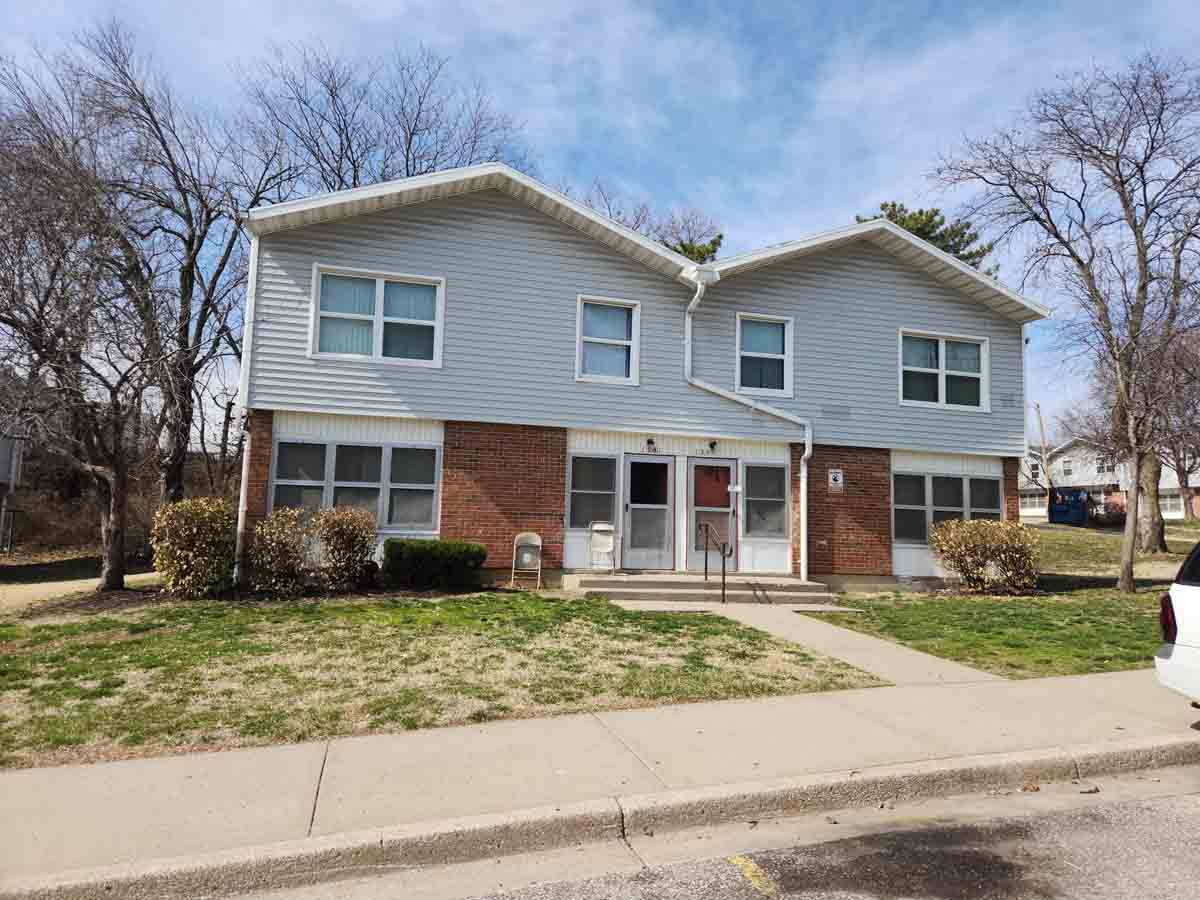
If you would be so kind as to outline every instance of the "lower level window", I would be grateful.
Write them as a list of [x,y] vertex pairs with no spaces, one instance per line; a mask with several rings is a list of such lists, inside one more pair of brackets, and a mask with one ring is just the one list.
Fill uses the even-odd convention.
[[745,503],[744,522],[745,534],[749,537],[787,538],[788,532],[787,497],[787,468],[782,466],[746,465],[745,470]]
[[1162,494],[1160,497],[1160,503],[1161,511],[1166,514],[1179,514],[1183,512],[1182,498],[1180,494]]
[[929,527],[940,522],[955,519],[1002,519],[1000,480],[996,478],[908,474],[896,473],[893,477],[893,535],[897,542],[927,542]]
[[1045,509],[1047,502],[1047,498],[1045,494],[1025,494],[1020,496],[1020,507],[1024,510],[1032,510]]
[[570,474],[568,528],[587,529],[593,522],[604,522],[615,525],[616,476],[617,460],[612,457],[572,456],[570,462]]
[[438,448],[431,447],[391,446],[279,441],[277,445],[272,500],[273,508],[294,507],[314,510],[326,507],[355,507],[368,510],[385,529],[426,532],[437,529],[440,461]]

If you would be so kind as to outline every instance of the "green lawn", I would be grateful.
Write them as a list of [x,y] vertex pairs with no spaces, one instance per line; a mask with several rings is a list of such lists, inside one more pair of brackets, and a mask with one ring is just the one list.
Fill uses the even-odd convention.
[[[1046,572],[1114,572],[1120,561],[1121,534],[1115,531],[1060,525],[1040,524],[1033,527],[1039,536],[1039,570]],[[1193,530],[1182,527],[1183,523],[1168,523],[1167,539],[1170,553],[1138,557],[1145,561],[1157,561],[1177,565],[1181,563],[1200,536],[1192,537]]]
[[236,603],[177,603],[133,596],[126,605],[99,611],[82,600],[67,618],[38,624],[16,620],[0,621],[0,764],[14,766],[104,759],[198,748],[247,745],[588,710],[829,690],[880,683],[870,675],[721,617],[698,614],[627,612],[605,601],[552,600],[533,595],[498,594],[431,601],[369,598],[316,602]]
[[1149,666],[1160,641],[1158,626],[1158,599],[1164,587],[1145,588],[1132,597],[1108,588],[1096,588],[1027,597],[916,595],[891,594],[863,599],[842,599],[841,603],[862,609],[862,613],[820,615],[823,620],[911,646],[916,649],[1004,676],[1018,678],[1114,671]]

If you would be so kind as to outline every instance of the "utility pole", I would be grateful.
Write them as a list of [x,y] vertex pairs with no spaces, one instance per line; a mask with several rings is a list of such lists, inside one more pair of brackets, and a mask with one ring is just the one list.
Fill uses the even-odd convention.
[[1049,520],[1051,500],[1051,494],[1053,487],[1048,456],[1049,452],[1046,436],[1046,432],[1040,403],[1034,403],[1039,426],[1041,442],[1041,472],[1046,484],[1046,513]]

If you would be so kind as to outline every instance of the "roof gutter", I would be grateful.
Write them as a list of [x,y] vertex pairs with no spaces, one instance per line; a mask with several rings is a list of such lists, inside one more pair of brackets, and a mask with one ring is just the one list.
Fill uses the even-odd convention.
[[707,286],[720,280],[720,273],[707,266],[699,266],[681,272],[681,278],[695,285],[695,294],[686,308],[684,330],[684,375],[686,383],[699,389],[789,423],[803,427],[805,449],[800,461],[799,479],[800,483],[800,576],[803,581],[808,581],[808,528],[807,503],[808,462],[812,455],[812,425],[810,420],[790,414],[773,406],[756,401],[697,378],[693,375],[693,317],[706,292]]

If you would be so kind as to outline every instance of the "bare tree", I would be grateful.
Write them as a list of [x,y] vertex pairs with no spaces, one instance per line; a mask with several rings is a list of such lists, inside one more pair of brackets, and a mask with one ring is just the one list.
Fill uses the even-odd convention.
[[[657,213],[646,199],[633,199],[620,193],[598,177],[586,191],[578,195],[582,201],[611,219],[662,244],[672,250],[701,263],[708,262],[716,258],[724,237],[719,225],[714,218],[694,207],[684,207]],[[568,195],[575,193],[569,184],[559,188]]]
[[342,56],[323,46],[297,44],[276,49],[269,60],[243,74],[244,87],[259,116],[255,127],[265,144],[277,136],[284,142],[300,175],[296,188],[303,193],[338,190],[490,161],[502,161],[524,170],[532,167],[531,157],[524,146],[521,123],[496,109],[493,99],[479,82],[463,86],[452,79],[448,60],[423,47],[410,55],[398,50],[380,59]]
[[153,270],[154,290],[171,301],[157,304],[153,326],[162,351],[158,380],[165,424],[158,458],[163,502],[172,502],[184,497],[184,469],[191,444],[198,384],[223,353],[236,351],[247,271],[247,245],[241,225],[248,209],[283,196],[295,174],[284,161],[284,144],[272,135],[254,132],[260,140],[245,141],[240,124],[185,107],[172,85],[138,52],[132,33],[115,21],[81,33],[71,51],[55,60],[53,77],[66,77],[78,84],[89,114],[105,125],[98,135],[105,153],[126,163],[103,171],[102,191],[125,202],[126,214],[116,223],[126,253],[137,256],[143,269]]
[[1162,435],[1158,455],[1162,465],[1174,472],[1178,483],[1185,517],[1190,520],[1195,518],[1191,477],[1200,471],[1200,347],[1193,335],[1178,344],[1163,372],[1169,387],[1165,401],[1162,406]]
[[[959,154],[940,163],[935,176],[945,185],[976,190],[965,215],[1006,240],[1018,240],[1025,251],[1025,278],[1046,278],[1070,302],[1074,315],[1063,330],[1068,342],[1098,358],[1112,372],[1114,388],[1112,434],[1130,460],[1133,484],[1139,484],[1149,456],[1154,454],[1158,407],[1167,390],[1153,363],[1180,337],[1197,327],[1196,245],[1200,230],[1200,84],[1195,67],[1146,55],[1117,72],[1100,68],[1061,80],[1059,85],[1036,94],[1018,123],[985,139],[967,140]],[[1132,592],[1139,490],[1131,489],[1118,586]]]
[[[153,271],[143,268],[144,258],[124,246],[120,221],[128,210],[104,192],[102,171],[123,161],[104,156],[96,133],[102,125],[89,115],[77,82],[65,78],[43,85],[26,99],[35,100],[39,115],[30,119],[27,107],[6,105],[0,112],[0,367],[13,375],[0,382],[0,431],[19,431],[93,481],[101,498],[102,590],[124,587],[126,523],[130,483],[156,444],[161,421],[154,409],[157,373],[164,360],[156,332],[147,326],[159,301],[153,290]],[[0,86],[11,88],[10,73],[0,72]]]

